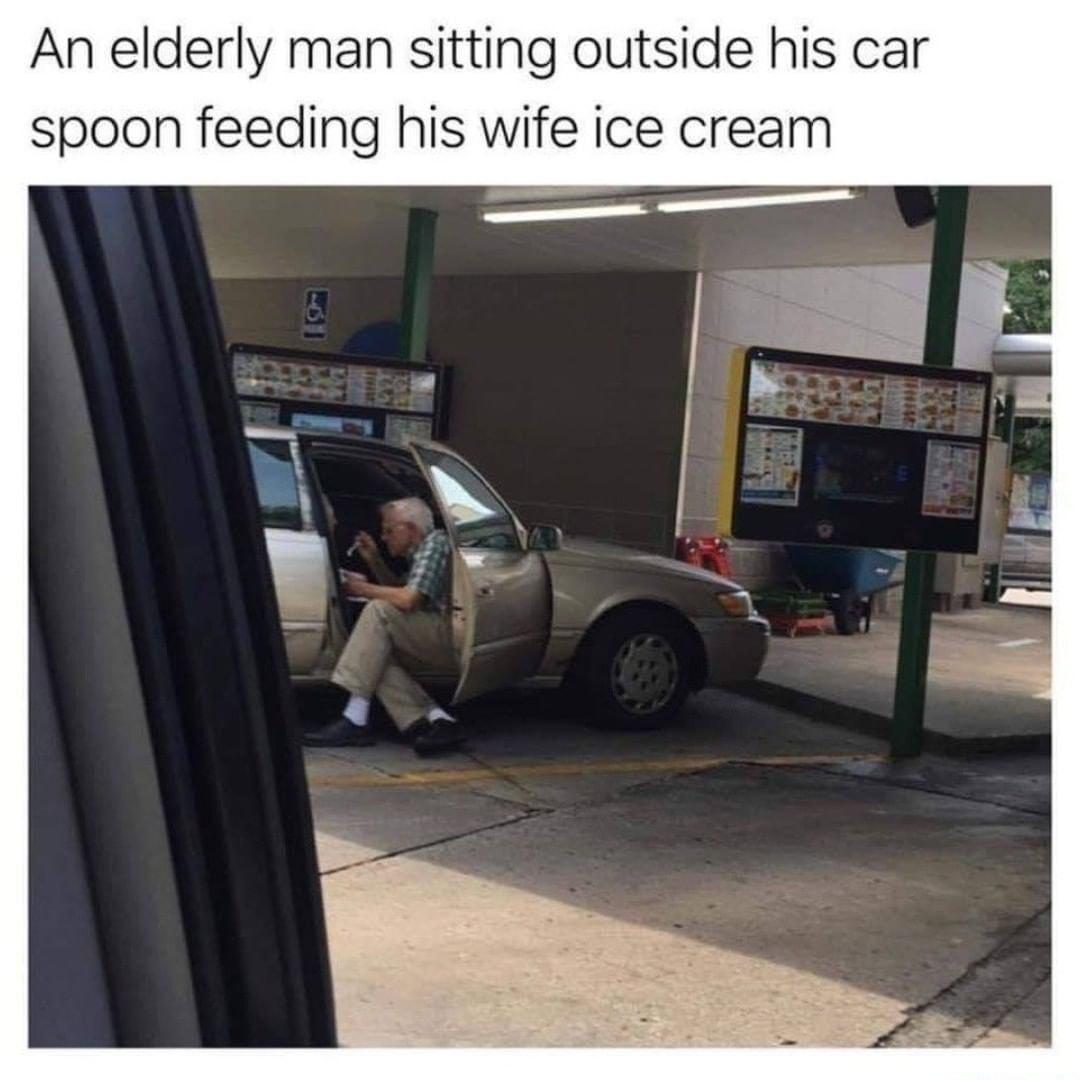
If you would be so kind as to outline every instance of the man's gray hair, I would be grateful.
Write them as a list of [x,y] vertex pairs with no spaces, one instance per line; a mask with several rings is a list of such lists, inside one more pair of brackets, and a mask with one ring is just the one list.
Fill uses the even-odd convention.
[[402,520],[412,523],[418,528],[422,536],[427,536],[434,529],[434,521],[432,512],[428,505],[421,499],[416,496],[385,502],[381,507],[382,512],[394,511]]

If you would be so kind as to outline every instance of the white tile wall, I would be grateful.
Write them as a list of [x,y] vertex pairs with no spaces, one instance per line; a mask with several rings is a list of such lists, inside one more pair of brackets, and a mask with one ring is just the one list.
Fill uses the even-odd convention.
[[992,354],[995,341],[1001,332],[1000,327],[989,327],[967,318],[960,318],[957,325],[954,360],[955,366],[969,369],[986,370],[988,366],[988,359]]
[[995,264],[982,262],[967,265],[961,281],[960,304],[960,315],[1000,334],[1004,290],[1007,274],[1003,269]]
[[[733,271],[704,275],[701,285],[696,367],[688,399],[690,412],[686,465],[679,533],[709,533],[715,529],[720,457],[725,424],[730,353],[736,344],[754,344],[916,363],[921,361],[930,266],[899,265]],[[967,368],[990,369],[993,343],[1000,331],[1007,273],[993,263],[969,263],[964,265],[956,343],[956,364]],[[782,558],[767,545],[736,545],[733,556],[736,573],[752,588],[784,573]]]
[[736,270],[720,272],[717,276],[724,278],[732,282],[768,295],[779,295],[781,270],[775,269],[769,270],[748,270],[740,271]]
[[705,284],[719,292],[718,301],[707,310],[708,318],[702,318],[702,333],[708,336],[737,341],[751,340],[754,334],[760,332],[760,326],[772,324],[775,320],[778,304],[777,298],[722,278],[707,278]]
[[874,282],[919,300],[925,299],[929,275],[929,265],[892,265],[868,268],[870,277]]
[[867,328],[907,344],[921,345],[925,330],[926,302],[887,286],[872,289]]
[[922,343],[907,342],[882,334],[867,330],[867,356],[879,359],[908,363],[921,363],[922,349]]

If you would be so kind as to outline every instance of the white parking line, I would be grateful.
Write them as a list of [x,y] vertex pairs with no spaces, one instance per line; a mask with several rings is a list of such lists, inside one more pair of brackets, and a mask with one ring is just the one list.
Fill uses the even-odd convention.
[[1020,639],[998,643],[998,647],[1007,648],[1011,648],[1020,647],[1028,645],[1040,643],[1040,639],[1035,639],[1027,638],[1025,639]]

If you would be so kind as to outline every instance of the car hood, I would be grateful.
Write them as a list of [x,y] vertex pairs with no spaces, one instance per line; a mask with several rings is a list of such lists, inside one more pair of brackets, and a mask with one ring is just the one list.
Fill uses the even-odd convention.
[[741,588],[737,584],[710,571],[681,561],[613,543],[572,536],[564,536],[561,547],[556,551],[544,552],[549,564],[556,566],[573,566],[669,577],[698,581],[715,589],[719,586],[733,591]]

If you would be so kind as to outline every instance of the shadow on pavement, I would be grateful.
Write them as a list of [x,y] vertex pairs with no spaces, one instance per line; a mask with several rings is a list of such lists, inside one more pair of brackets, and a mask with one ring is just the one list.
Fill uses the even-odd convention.
[[[977,765],[960,776],[949,761],[900,775],[879,761],[808,767],[726,764],[684,773],[593,775],[589,763],[710,754],[747,760],[777,754],[865,755],[883,749],[877,740],[818,725],[734,695],[708,692],[695,698],[681,727],[657,733],[596,733],[555,694],[508,694],[461,709],[474,734],[470,754],[421,765],[408,748],[397,744],[309,756],[314,812],[327,861],[323,878],[343,1039],[370,1045],[870,1045],[980,964],[1018,927],[1049,903],[1048,819],[1023,802],[1022,776],[1044,769],[1038,760],[1013,767],[1010,801],[987,801],[993,778],[980,785]],[[482,779],[450,785],[373,786],[414,771],[473,768],[486,770]],[[505,774],[521,761],[580,763],[581,775]],[[969,1009],[968,998],[944,995],[942,1009]]]

